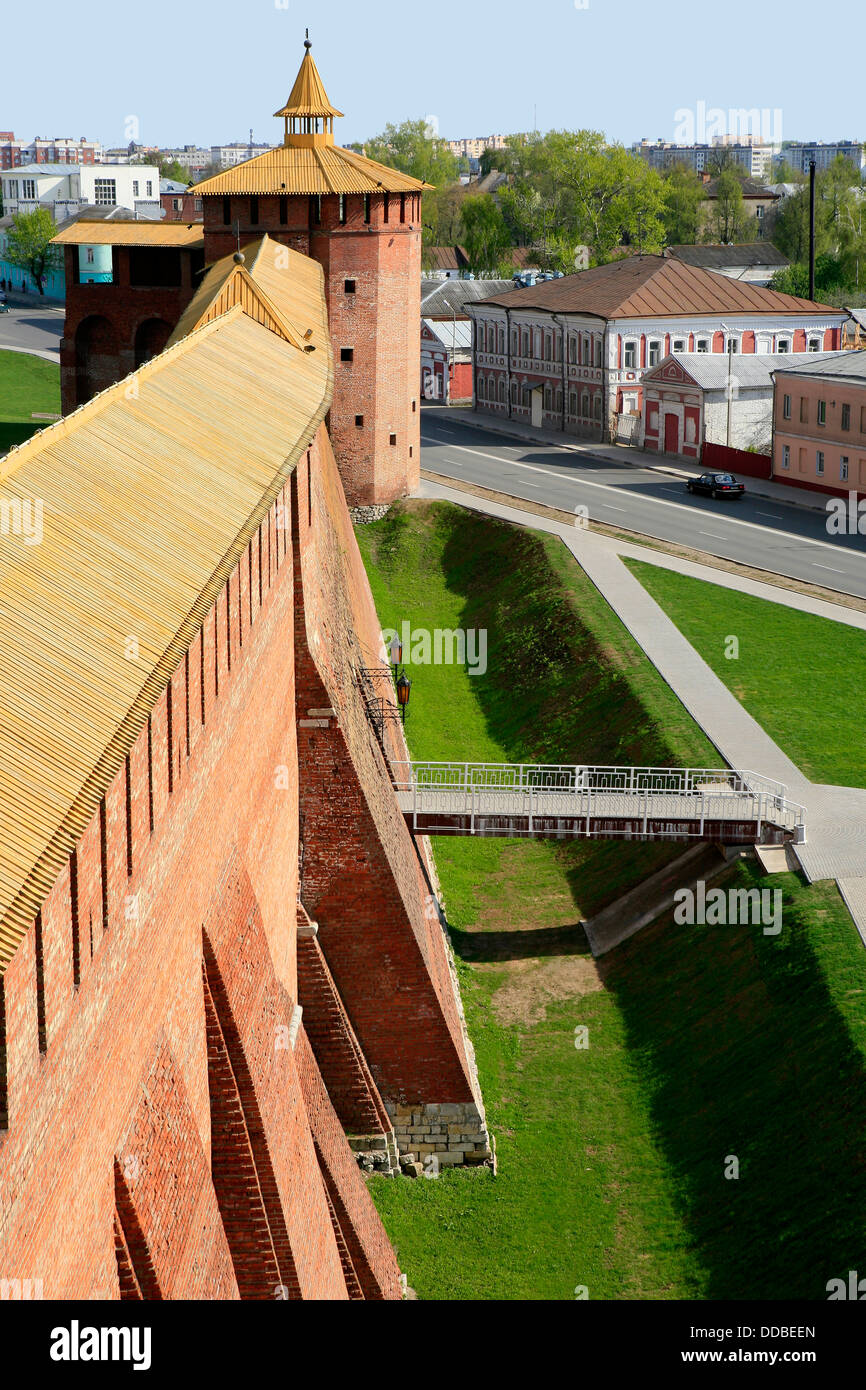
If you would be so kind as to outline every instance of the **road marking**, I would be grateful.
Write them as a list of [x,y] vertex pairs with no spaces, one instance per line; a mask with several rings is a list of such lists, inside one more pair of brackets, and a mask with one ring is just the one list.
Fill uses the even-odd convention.
[[[453,446],[456,450],[492,460],[500,465],[504,464],[539,473],[548,478],[555,478],[585,487],[603,490],[617,494],[621,493],[621,487],[589,480],[580,475],[567,475],[534,465],[524,463],[463,446]],[[777,536],[789,543],[795,541],[799,544],[837,551],[837,547],[830,542],[819,541],[793,532],[759,526],[755,523],[731,517],[726,519],[727,524],[757,531],[763,537],[770,535]],[[694,521],[695,508],[687,504],[667,501],[658,497],[640,494],[640,499],[653,505],[684,511]]]
[[524,480],[523,485],[530,488],[537,489],[541,486]]
[[600,503],[600,506],[606,509],[613,510],[617,512],[625,513],[626,509],[615,507],[610,504]]
[[756,512],[757,515],[767,517],[771,519],[778,520],[783,520],[783,518],[777,514],[771,514],[763,512]]
[[724,541],[728,539],[728,538],[717,533],[710,533],[702,531],[698,534],[708,537],[722,540]]
[[840,570],[825,566],[815,563],[814,562],[812,567],[837,574],[844,574],[847,572]]

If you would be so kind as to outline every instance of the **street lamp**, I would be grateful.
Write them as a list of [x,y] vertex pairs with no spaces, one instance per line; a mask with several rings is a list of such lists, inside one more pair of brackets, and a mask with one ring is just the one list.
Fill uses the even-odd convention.
[[734,349],[734,336],[724,321],[721,326],[728,336],[728,349],[727,353],[728,359],[727,402],[727,447],[731,448],[731,435],[733,392],[733,381],[732,364]]
[[399,637],[395,635],[390,646],[390,661],[393,668],[393,673],[396,681],[397,673],[397,669],[402,665],[403,657],[403,650],[402,643]]
[[411,683],[404,671],[397,682],[396,689],[397,697],[401,710],[402,721],[405,726],[406,710],[409,703],[411,692]]

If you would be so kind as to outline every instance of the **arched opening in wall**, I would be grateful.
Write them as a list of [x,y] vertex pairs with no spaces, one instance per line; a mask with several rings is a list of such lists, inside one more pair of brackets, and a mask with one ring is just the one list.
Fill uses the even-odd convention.
[[171,326],[159,318],[152,318],[141,323],[136,330],[134,344],[134,359],[136,369],[148,361],[157,356],[164,350],[172,331]]
[[279,1296],[299,1301],[301,1292],[261,1117],[243,1047],[210,942],[203,933],[203,983],[208,1059],[208,1080],[211,1120],[211,1164],[213,1184],[242,1300],[272,1301]]
[[117,334],[112,323],[106,317],[95,315],[81,321],[75,335],[76,393],[76,401],[78,405],[84,404],[99,392],[114,383],[120,376],[119,350]]
[[162,1301],[162,1294],[156,1275],[149,1248],[141,1227],[120,1163],[115,1158],[114,1169],[115,1196],[114,1241],[121,1301]]

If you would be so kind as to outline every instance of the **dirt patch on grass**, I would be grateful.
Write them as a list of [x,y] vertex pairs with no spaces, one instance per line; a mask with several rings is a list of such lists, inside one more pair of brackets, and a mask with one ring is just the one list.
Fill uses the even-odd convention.
[[548,1007],[553,1004],[599,992],[604,988],[595,963],[591,958],[576,956],[541,961],[522,960],[509,962],[509,978],[492,997],[491,1003],[498,1022],[504,1026],[518,1024],[533,1026],[544,1021]]

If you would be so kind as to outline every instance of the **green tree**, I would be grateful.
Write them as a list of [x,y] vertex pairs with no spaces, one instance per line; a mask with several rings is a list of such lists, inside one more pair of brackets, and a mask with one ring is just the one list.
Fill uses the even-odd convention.
[[183,165],[176,159],[165,159],[156,161],[160,178],[182,183],[186,185],[190,183],[190,173],[188,168]]
[[497,272],[511,244],[510,234],[502,213],[490,194],[466,196],[462,204],[463,243],[473,272],[477,275],[491,275]]
[[460,244],[463,236],[462,206],[467,192],[461,183],[452,183],[426,191],[423,202],[423,216],[424,220],[423,235],[425,245],[440,246],[451,246]]
[[703,241],[713,243],[735,243],[753,239],[756,233],[756,218],[744,202],[741,178],[730,168],[724,170],[715,183],[715,196],[710,202],[705,218]]
[[423,120],[406,121],[399,125],[388,124],[382,133],[361,147],[367,157],[433,185],[440,186],[458,181],[460,169],[459,162],[444,142],[432,132],[428,123]]
[[697,242],[701,224],[701,209],[705,194],[704,187],[698,175],[685,165],[679,164],[672,167],[664,178],[664,208],[663,215],[666,243],[670,245],[691,244]]
[[660,250],[664,242],[663,209],[663,185],[660,175],[643,160],[618,145],[609,146],[601,132],[579,130],[510,138],[502,163],[510,183],[497,194],[503,214],[516,243],[535,247],[544,266],[573,272],[576,247],[587,244],[594,264],[608,261],[623,242],[650,252]]
[[6,259],[15,267],[29,273],[35,282],[40,295],[44,295],[44,282],[47,275],[62,265],[60,248],[50,245],[57,229],[48,208],[38,207],[33,212],[17,214],[8,230],[6,240]]

